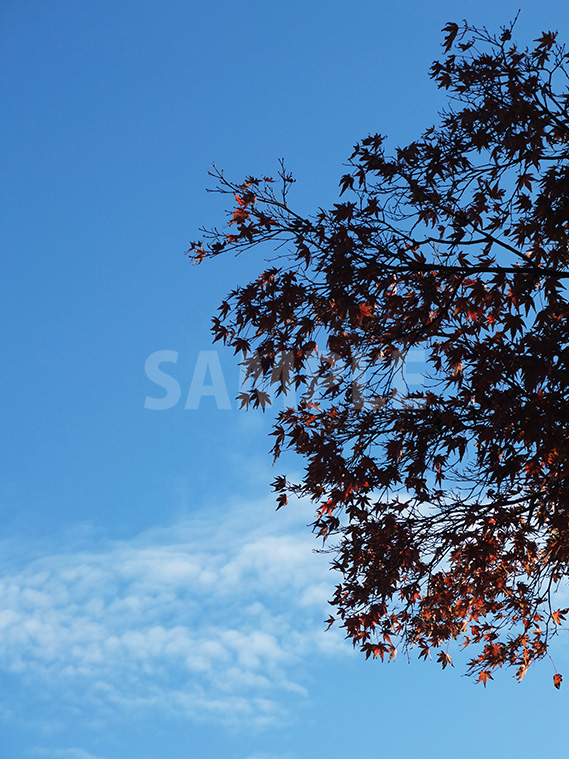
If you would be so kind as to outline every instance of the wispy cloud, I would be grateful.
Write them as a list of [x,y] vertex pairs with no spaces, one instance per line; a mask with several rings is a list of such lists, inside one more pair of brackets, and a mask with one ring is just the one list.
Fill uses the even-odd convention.
[[[290,702],[307,695],[302,664],[312,657],[346,650],[340,634],[322,630],[332,583],[326,557],[313,554],[314,539],[305,528],[301,532],[290,515],[283,520],[273,513],[263,526],[248,530],[246,525],[259,524],[251,509],[242,507],[221,518],[221,512],[142,534],[132,540],[100,546],[97,550],[53,553],[10,572],[5,571],[0,580],[0,667],[55,698],[60,705],[70,704],[96,716],[127,709],[161,709],[198,720],[207,719],[264,724],[283,717]],[[75,754],[62,755],[62,759],[76,759]]]
[[102,757],[93,755],[93,754],[81,748],[71,747],[73,748],[53,749],[37,748],[32,750],[31,756],[36,757],[39,759],[103,759]]

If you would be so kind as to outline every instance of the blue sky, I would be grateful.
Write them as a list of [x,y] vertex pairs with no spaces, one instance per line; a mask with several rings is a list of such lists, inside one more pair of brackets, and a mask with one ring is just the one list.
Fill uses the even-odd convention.
[[[215,397],[203,397],[197,409],[184,408],[193,381],[198,387],[200,362],[211,362],[210,317],[229,288],[255,275],[261,259],[254,255],[192,267],[182,254],[201,226],[220,221],[221,199],[204,191],[213,160],[231,176],[274,172],[281,156],[296,176],[294,201],[306,211],[335,202],[341,170],[354,142],[372,130],[389,135],[391,144],[408,142],[432,121],[443,101],[425,73],[440,49],[442,25],[463,18],[495,29],[515,16],[518,2],[389,2],[322,0],[259,2],[111,0],[4,0],[0,9],[1,160],[4,192],[0,245],[3,252],[2,465],[0,476],[0,759],[289,759],[367,757],[533,756],[564,750],[568,689],[553,690],[551,662],[534,667],[520,687],[507,672],[484,690],[456,670],[403,659],[389,665],[363,661],[334,629],[323,632],[333,577],[308,528],[311,509],[301,502],[275,514],[270,487],[269,418],[236,410],[239,373],[235,360],[220,349],[218,358],[232,408],[219,409]],[[569,41],[568,15],[559,2],[526,2],[517,29],[525,42],[554,27]],[[146,361],[160,350],[176,353],[177,363],[161,365],[180,387],[180,401],[161,411],[144,406],[165,393],[145,372]],[[557,668],[568,672],[569,639],[559,638],[554,651]]]

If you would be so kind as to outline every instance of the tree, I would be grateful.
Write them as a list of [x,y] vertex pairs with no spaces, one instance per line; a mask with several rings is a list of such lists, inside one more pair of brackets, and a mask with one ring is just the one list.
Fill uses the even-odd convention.
[[[243,405],[266,406],[270,384],[277,394],[296,388],[300,402],[278,414],[273,427],[275,460],[286,447],[305,459],[303,481],[292,483],[283,475],[273,482],[280,508],[290,493],[313,500],[316,510],[315,531],[326,540],[342,578],[331,601],[348,637],[368,656],[391,657],[415,647],[423,658],[435,650],[443,667],[452,662],[448,646],[453,640],[475,649],[467,670],[485,684],[496,667],[513,666],[520,681],[532,662],[546,656],[550,640],[569,610],[555,608],[555,588],[567,577],[569,557],[569,321],[566,282],[569,277],[569,94],[566,67],[569,56],[552,33],[543,33],[532,48],[519,49],[512,40],[513,23],[495,35],[467,24],[447,24],[443,59],[432,64],[430,76],[448,95],[448,107],[420,138],[388,155],[381,134],[369,135],[356,145],[340,185],[344,200],[308,219],[288,205],[292,178],[282,163],[278,180],[251,177],[235,184],[214,168],[218,191],[235,197],[227,229],[206,231],[188,250],[194,260],[270,245],[275,252],[268,268],[249,284],[233,290],[212,322],[214,335],[241,354],[252,384],[241,396]],[[402,390],[394,386],[410,349],[423,349],[428,368],[422,388]]]

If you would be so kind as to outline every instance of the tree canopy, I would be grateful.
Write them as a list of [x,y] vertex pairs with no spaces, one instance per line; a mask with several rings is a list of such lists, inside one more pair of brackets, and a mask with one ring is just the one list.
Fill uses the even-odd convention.
[[[341,182],[339,203],[310,217],[297,213],[288,202],[293,179],[282,163],[278,178],[252,176],[235,183],[215,169],[216,189],[232,200],[225,228],[206,231],[187,251],[195,260],[270,245],[275,254],[256,280],[231,292],[213,321],[213,334],[242,355],[252,386],[240,395],[243,405],[266,406],[270,387],[282,394],[295,387],[299,402],[277,414],[273,430],[275,460],[285,448],[295,450],[305,461],[304,475],[298,483],[279,475],[273,483],[280,507],[291,493],[313,501],[316,533],[324,538],[342,578],[331,601],[336,619],[366,656],[391,658],[415,648],[421,658],[435,653],[443,667],[452,662],[448,647],[454,640],[473,652],[467,670],[485,684],[497,667],[513,666],[520,681],[533,661],[543,658],[569,610],[555,607],[556,587],[567,578],[569,557],[569,312],[566,283],[569,278],[569,122],[568,55],[551,32],[543,33],[530,48],[519,48],[512,39],[513,23],[496,34],[464,23],[445,26],[444,52],[429,74],[449,100],[438,121],[413,142],[388,154],[381,134],[371,134],[356,144]],[[398,377],[411,350],[422,349],[427,368],[422,387],[402,389]]]

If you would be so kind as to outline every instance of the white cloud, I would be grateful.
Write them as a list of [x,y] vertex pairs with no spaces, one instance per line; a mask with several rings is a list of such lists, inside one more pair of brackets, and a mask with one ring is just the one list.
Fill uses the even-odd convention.
[[74,748],[54,749],[37,748],[32,751],[32,756],[37,757],[40,759],[103,759],[100,757],[92,754],[84,749],[73,747]]
[[[0,669],[18,675],[23,682],[50,695],[60,706],[71,705],[93,715],[128,709],[161,709],[192,718],[265,724],[284,716],[288,703],[306,695],[305,663],[309,658],[347,650],[338,632],[323,633],[323,621],[330,611],[325,606],[333,585],[326,556],[313,554],[314,538],[305,527],[300,531],[292,510],[281,519],[265,506],[269,520],[259,518],[260,509],[238,508],[222,519],[217,511],[207,520],[194,519],[90,551],[53,553],[0,576]],[[61,753],[61,759],[90,759],[87,755]],[[249,530],[245,524],[266,524]]]

